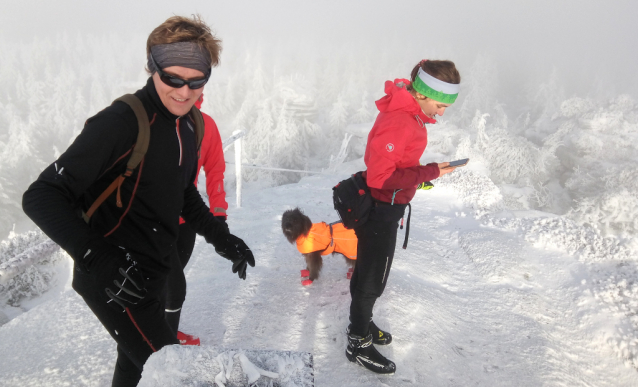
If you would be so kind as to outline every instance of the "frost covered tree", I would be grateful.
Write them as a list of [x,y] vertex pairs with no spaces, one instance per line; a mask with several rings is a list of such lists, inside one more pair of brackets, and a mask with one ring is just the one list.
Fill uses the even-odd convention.
[[557,185],[556,174],[562,170],[556,153],[562,139],[569,130],[569,126],[565,126],[543,139],[540,146],[522,136],[516,134],[488,121],[491,115],[477,111],[470,127],[475,131],[473,144],[468,138],[460,143],[456,153],[456,157],[469,157],[474,161],[478,161],[485,164],[489,169],[489,176],[496,184],[507,185],[511,187],[517,187],[517,194],[525,193],[516,200],[523,204],[523,208],[534,208],[555,211],[559,211],[556,201],[560,199],[550,187]]
[[[253,127],[248,132],[244,147],[244,159],[250,163],[266,165],[269,161],[270,149],[270,133],[274,130],[275,122],[272,116],[270,99],[265,99],[262,104]],[[258,180],[260,172],[254,169],[249,169],[245,171],[245,178],[250,181],[253,180]]]
[[[249,83],[252,87],[247,87],[247,91],[244,95],[244,98],[240,105],[238,110],[234,116],[232,123],[233,129],[246,130],[251,130],[251,128],[254,124],[258,115],[256,112],[260,110],[264,100],[268,98],[270,90],[269,89],[270,82],[265,73],[259,65],[254,72],[251,72],[251,78]],[[231,92],[229,89],[227,92]]]
[[472,65],[468,75],[464,74],[462,84],[463,89],[461,94],[459,94],[460,105],[455,115],[455,120],[462,125],[468,125],[474,117],[476,110],[486,113],[493,113],[492,109],[497,105],[496,95],[498,84],[498,71],[496,63],[486,56],[480,55]]
[[[100,111],[112,101],[108,100],[103,83],[98,79],[94,79],[91,83],[89,97],[90,95],[89,104],[89,114],[94,115]],[[55,90],[58,91],[57,87]]]
[[334,133],[339,133],[347,125],[348,121],[348,104],[345,100],[344,96],[341,92],[335,101],[332,105],[332,107],[329,113],[328,122],[332,128]]
[[356,124],[359,123],[365,123],[373,121],[374,117],[374,113],[371,108],[374,104],[369,100],[369,95],[367,91],[364,91],[361,95],[361,102],[359,107],[352,116],[351,121]]
[[293,118],[287,110],[285,103],[281,110],[281,114],[275,129],[278,134],[275,141],[275,151],[282,155],[281,165],[288,168],[298,169],[303,168],[308,156],[308,137],[304,131],[304,125]]
[[21,204],[22,194],[39,173],[45,164],[40,158],[33,141],[32,134],[27,123],[16,114],[10,110],[6,141],[0,150],[0,187],[0,204],[4,215],[0,218],[0,233],[4,236],[23,215]]
[[557,69],[554,67],[548,78],[536,83],[531,83],[527,88],[526,94],[531,106],[535,107],[531,110],[533,123],[537,131],[542,131],[547,135],[550,126],[548,122],[558,117],[560,107],[565,99],[565,92],[560,82]]
[[[612,203],[622,203],[630,209],[638,188],[638,177],[624,171],[636,171],[638,109],[632,97],[622,95],[606,101],[600,98],[604,91],[594,88],[588,96],[575,96],[566,100],[560,72],[547,67],[526,75],[529,85],[523,90],[516,85],[516,99],[508,98],[497,63],[487,55],[481,55],[463,72],[462,92],[453,109],[434,127],[428,127],[428,151],[448,156],[468,157],[482,165],[506,196],[516,190],[518,204],[525,202],[527,207],[562,213],[571,210],[572,219],[602,226],[612,232],[632,230],[632,226],[612,211]],[[206,86],[204,108],[218,123],[223,139],[236,129],[246,130],[244,162],[269,167],[321,170],[335,164],[340,155],[347,154],[347,158],[362,157],[366,138],[364,134],[377,114],[373,101],[383,96],[383,81],[407,77],[409,69],[418,61],[413,55],[419,46],[392,45],[390,37],[372,47],[355,47],[349,42],[333,45],[321,53],[311,46],[278,43],[228,44],[224,62]],[[19,204],[24,184],[59,155],[78,134],[87,118],[103,108],[119,95],[134,91],[146,77],[139,56],[139,43],[146,39],[123,39],[115,34],[106,36],[60,34],[20,44],[0,38],[0,149],[4,158],[0,166],[0,209],[5,232],[21,214]],[[294,181],[302,175],[245,168],[247,180],[270,184]],[[340,152],[345,131],[355,133],[344,152]],[[436,57],[437,52],[426,52],[425,57]]]
[[0,221],[0,235],[6,235],[15,223],[24,217],[20,206],[22,193],[47,164],[52,162],[77,134],[90,114],[95,114],[111,102],[114,91],[129,90],[126,85],[138,76],[140,68],[139,62],[134,66],[135,72],[123,71],[139,58],[130,54],[130,48],[134,46],[137,53],[137,40],[116,38],[93,40],[89,46],[85,43],[90,37],[60,35],[36,38],[28,44],[0,40],[3,55],[0,61],[0,162],[0,211],[3,215]]
[[[282,77],[274,84],[271,96],[262,100],[256,109],[258,114],[246,140],[246,159],[249,163],[267,167],[294,169],[305,169],[310,152],[310,146],[319,132],[319,126],[312,123],[316,118],[316,103],[309,94],[313,91],[306,77],[297,74],[290,77]],[[280,184],[294,181],[299,178],[299,174],[294,174],[261,170],[252,170],[246,173],[247,178],[251,180],[267,180],[272,184]]]

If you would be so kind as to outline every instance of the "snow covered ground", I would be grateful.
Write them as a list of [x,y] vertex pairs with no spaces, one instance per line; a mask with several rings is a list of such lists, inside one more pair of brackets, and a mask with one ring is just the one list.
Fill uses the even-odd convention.
[[[245,239],[255,253],[257,266],[249,269],[246,282],[231,273],[229,262],[215,255],[214,249],[199,238],[186,273],[189,287],[180,330],[200,336],[203,348],[174,348],[171,368],[151,365],[144,370],[144,383],[159,375],[186,375],[201,350],[220,351],[229,349],[298,351],[313,353],[316,386],[638,386],[636,318],[636,247],[579,226],[563,217],[544,212],[502,210],[500,190],[482,173],[478,162],[434,182],[435,189],[417,192],[413,205],[409,246],[402,250],[403,230],[399,234],[394,264],[386,290],[374,309],[375,322],[395,336],[392,344],[379,350],[398,365],[394,376],[378,376],[347,361],[344,354],[350,297],[345,264],[340,257],[327,257],[321,278],[308,287],[301,286],[299,270],[304,268],[302,256],[282,237],[279,216],[288,208],[300,206],[314,222],[337,220],[331,199],[331,187],[347,174],[364,168],[361,159],[343,165],[337,176],[310,176],[297,183],[266,189],[253,184],[243,193],[243,208],[237,209],[231,194],[229,216],[230,230]],[[0,327],[0,386],[109,386],[115,357],[115,344],[77,294],[70,289],[68,260],[61,259],[51,264],[68,275],[56,275],[46,300],[36,307],[6,313],[11,320]],[[185,376],[185,385],[214,385],[214,380],[203,381]],[[428,162],[437,157],[426,152],[422,160]]]

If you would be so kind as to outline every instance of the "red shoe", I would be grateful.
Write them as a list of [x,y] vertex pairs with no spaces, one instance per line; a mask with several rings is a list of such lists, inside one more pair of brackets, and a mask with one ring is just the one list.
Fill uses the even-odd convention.
[[178,331],[177,335],[177,339],[178,339],[181,345],[189,345],[200,346],[200,339],[197,337],[190,335],[184,333],[180,331]]
[[311,285],[313,281],[308,278],[310,275],[310,274],[309,270],[305,269],[303,270],[301,270],[301,275],[302,279],[301,282],[302,286],[307,286]]

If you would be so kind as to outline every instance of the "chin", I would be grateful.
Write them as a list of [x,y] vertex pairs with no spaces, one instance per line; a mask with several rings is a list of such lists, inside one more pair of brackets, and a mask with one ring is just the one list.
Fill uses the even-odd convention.
[[182,116],[188,114],[192,108],[193,104],[191,104],[187,107],[183,105],[179,106],[172,106],[172,107],[168,109],[171,113],[178,116]]

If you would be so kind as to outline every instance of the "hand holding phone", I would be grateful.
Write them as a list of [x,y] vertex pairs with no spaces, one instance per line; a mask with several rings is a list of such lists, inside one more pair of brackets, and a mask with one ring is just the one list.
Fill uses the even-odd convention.
[[469,162],[469,158],[464,159],[457,160],[450,162],[448,166],[444,167],[444,169],[451,168],[460,167],[464,166]]

